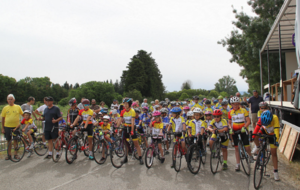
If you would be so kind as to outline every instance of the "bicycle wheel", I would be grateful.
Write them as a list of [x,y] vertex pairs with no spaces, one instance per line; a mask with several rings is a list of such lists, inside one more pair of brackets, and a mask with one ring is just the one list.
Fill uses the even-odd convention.
[[211,150],[210,161],[210,165],[211,171],[214,175],[216,173],[218,168],[220,156],[220,151],[219,144],[220,144],[219,140],[218,140],[214,142]]
[[254,176],[253,181],[255,190],[256,189],[258,189],[261,183],[263,174],[264,166],[263,155],[265,154],[261,151],[258,152],[260,153],[258,153],[254,169]]
[[181,162],[182,154],[179,148],[179,144],[177,143],[175,143],[173,147],[173,162],[175,159],[174,168],[176,172],[179,172],[181,167]]
[[96,144],[93,144],[93,150],[96,150],[95,152],[93,151],[94,159],[95,157],[95,162],[101,165],[102,164],[104,164],[106,160],[108,155],[107,154],[107,146],[105,142],[103,141],[97,141]]
[[200,150],[196,144],[192,144],[194,145],[191,145],[188,152],[189,152],[188,161],[188,167],[191,173],[196,174],[199,172],[201,165],[201,161]]
[[58,137],[54,143],[53,141],[53,153],[52,158],[54,162],[58,162],[61,157],[61,156],[63,152],[63,149],[62,140],[60,136],[59,139]]
[[[141,152],[141,156],[142,158],[145,153],[146,147],[146,146],[143,140],[141,140],[141,143],[139,142]],[[137,159],[138,161],[139,158],[137,150],[134,145],[133,143],[134,156],[136,160]]]
[[204,139],[202,139],[203,149],[205,150],[200,150],[201,154],[201,161],[203,165],[206,163],[206,154],[207,156],[206,147],[206,143]]
[[250,162],[249,158],[250,160],[249,156],[245,150],[244,146],[243,146],[242,142],[239,142],[238,145],[240,158],[241,164],[243,168],[245,173],[249,176],[250,174]]
[[78,147],[77,138],[72,138],[68,143],[66,147],[66,151],[65,158],[67,163],[69,164],[73,163],[73,162],[77,157]]
[[47,140],[45,144],[44,145],[43,138],[44,134],[38,134],[36,137],[35,143],[34,146],[34,150],[36,154],[40,156],[44,156],[47,153],[48,149],[48,144]]
[[[8,142],[8,147],[7,151],[10,147],[11,149],[11,161],[13,162],[17,162],[21,161],[24,156],[26,151],[25,148],[27,146],[23,138],[21,137],[16,137],[16,139],[12,140],[10,140],[9,144]],[[8,150],[7,153],[8,155]]]
[[267,143],[267,148],[265,152],[266,153],[265,156],[264,162],[265,161],[264,165],[267,165],[270,159],[271,154],[271,150],[270,145],[271,144]]
[[111,161],[112,165],[116,168],[119,168],[123,166],[122,162],[125,157],[125,148],[123,143],[120,138],[119,140],[115,141],[113,144],[111,150],[110,148],[110,153]]
[[145,159],[145,164],[147,168],[151,168],[151,167],[153,164],[154,157],[153,155],[153,151],[152,147],[150,147],[146,150]]
[[88,137],[85,137],[84,142],[84,150],[83,151],[85,156],[88,157],[89,157],[89,146]]

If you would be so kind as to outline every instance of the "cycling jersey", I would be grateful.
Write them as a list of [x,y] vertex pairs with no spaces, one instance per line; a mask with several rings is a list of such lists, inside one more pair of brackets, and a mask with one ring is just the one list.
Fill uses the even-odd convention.
[[[82,118],[84,124],[85,124],[88,117],[91,116],[92,119],[93,116],[93,111],[90,109],[86,110],[82,109],[80,110],[78,116],[79,114]],[[90,121],[89,120],[88,124],[92,124],[92,120],[91,118]]]
[[25,127],[28,123],[29,124],[27,128],[27,130],[32,129],[32,128],[35,129],[37,128],[34,123],[32,119],[30,118],[26,120],[25,117],[21,122],[21,124],[25,124]]
[[139,125],[140,119],[141,121],[140,117],[135,117],[135,125]]
[[140,119],[142,120],[142,126],[149,125],[150,121],[150,115],[147,113],[142,113],[144,114],[140,115]]
[[166,116],[164,117],[162,117],[163,127],[166,131],[167,130],[166,127],[170,122],[170,119]]
[[222,114],[222,118],[226,120],[227,122],[228,118],[228,112],[231,110],[227,108],[227,109],[222,108],[221,110]]
[[67,118],[67,122],[72,124],[72,122],[73,124],[78,115],[80,111],[79,108],[76,107],[75,109],[70,108],[69,110],[68,108]]
[[[191,130],[192,135],[195,135],[195,123],[193,123],[193,120],[187,120],[186,123],[186,128],[190,128]],[[186,132],[186,137],[188,135]]]
[[152,134],[155,135],[159,135],[160,134],[160,130],[164,129],[163,128],[163,124],[164,123],[160,122],[153,121],[152,124]]
[[260,118],[263,111],[261,110],[260,109],[257,113],[257,118],[259,119]]
[[221,109],[222,107],[221,103],[218,102],[215,106],[216,109]]
[[256,134],[261,127],[262,127],[266,134],[270,135],[274,135],[275,133],[276,138],[276,142],[278,142],[279,138],[279,130],[280,126],[278,117],[276,116],[278,115],[273,115],[273,118],[270,124],[267,126],[262,125],[261,120],[260,118],[258,121],[255,129],[253,133],[254,134]]
[[171,125],[174,132],[182,132],[183,128],[183,124],[185,124],[184,118],[180,116],[181,117],[175,118],[172,117],[170,120],[170,125]]
[[203,104],[197,103],[193,105],[192,108],[201,108],[201,110],[204,110],[205,106],[204,108]]
[[[213,128],[213,129],[216,128],[219,130],[223,129],[228,128],[227,121],[224,119],[222,119],[218,122],[214,121],[216,120],[214,119],[210,122],[209,126]],[[220,136],[225,136],[225,132],[221,132],[223,133],[219,133]]]
[[118,114],[114,114],[116,115],[112,115],[112,118],[116,123],[117,121],[120,117],[120,115]]
[[186,122],[187,120],[187,114],[185,113],[183,113],[182,116],[183,117]]
[[109,123],[107,123],[106,127],[103,122],[100,122],[99,125],[102,130],[111,130],[111,127]]
[[131,126],[131,119],[134,118],[135,118],[136,114],[134,110],[135,109],[130,108],[130,109],[129,111],[125,110],[122,111],[120,117],[124,119],[124,124],[125,122],[124,126]]
[[194,119],[190,124],[191,130],[192,128],[191,132],[192,130],[192,135],[196,135],[201,133],[201,128],[203,128],[202,125],[202,123],[205,123],[201,120],[198,120]]
[[247,117],[250,115],[248,113],[245,109],[241,108],[237,109],[239,110],[231,110],[228,114],[228,120],[231,120],[232,122],[232,127],[234,131],[241,130],[241,128],[245,126],[245,122]]
[[211,107],[211,108],[206,107],[204,110],[204,112],[209,111],[210,111],[212,114],[214,110],[215,109]]
[[211,122],[213,120],[204,120],[206,121],[202,121],[202,125],[201,126],[206,129],[207,129],[207,128]]

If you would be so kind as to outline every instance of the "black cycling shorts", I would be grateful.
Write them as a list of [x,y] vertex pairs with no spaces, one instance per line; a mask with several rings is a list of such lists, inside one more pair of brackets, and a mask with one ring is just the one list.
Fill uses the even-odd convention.
[[48,140],[56,139],[58,136],[58,130],[59,132],[58,128],[54,128],[54,130],[52,131],[44,131],[45,139]]
[[[241,133],[240,136],[241,134],[241,139],[243,143],[244,146],[249,146],[249,136],[245,133]],[[235,148],[237,145],[238,147],[238,134],[233,134],[232,136],[234,143]]]
[[162,138],[152,138],[152,139],[154,143],[157,142],[158,144],[162,143]]
[[[131,130],[132,129],[130,125],[129,127],[124,128],[123,130],[123,134],[125,138],[129,138],[130,136]],[[134,125],[134,135],[131,136],[132,138],[132,140],[137,140],[136,128]]]
[[93,124],[88,124],[86,129],[82,128],[84,129],[81,129],[82,132],[87,131],[88,135],[88,137],[93,137]]

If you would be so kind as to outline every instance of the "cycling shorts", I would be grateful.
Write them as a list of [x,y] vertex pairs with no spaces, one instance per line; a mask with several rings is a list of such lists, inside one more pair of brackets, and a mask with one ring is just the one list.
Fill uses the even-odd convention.
[[88,124],[86,129],[82,128],[84,129],[81,129],[82,132],[87,131],[88,135],[88,137],[93,137],[93,124]]
[[[241,139],[243,143],[244,147],[248,147],[249,145],[249,138],[247,134],[245,133],[241,133],[240,136],[241,134]],[[238,138],[238,134],[232,134],[232,137],[234,142],[234,146],[237,147],[238,145],[238,140],[239,142]]]
[[162,138],[160,137],[158,138],[152,138],[152,139],[154,143],[157,142],[158,144],[162,143]]
[[182,133],[177,132],[179,133],[176,132],[174,136],[174,143],[176,141],[176,137],[179,137],[183,143],[185,141],[184,136],[183,137]]
[[[270,147],[271,148],[279,148],[273,144],[275,144],[274,140],[275,139],[271,137],[270,139],[268,136]],[[268,134],[263,130],[259,130],[258,133],[268,135],[270,134]],[[258,138],[262,139],[265,137],[260,137]]]
[[[221,139],[221,148],[226,148],[227,149],[229,143],[229,139],[228,139],[227,135],[223,135],[225,136],[219,136]],[[212,134],[212,135],[210,139],[210,140],[215,141],[217,138],[216,134]]]
[[[130,137],[131,130],[131,126],[129,127],[128,127],[124,129],[123,130],[123,135],[126,139]],[[134,125],[134,134],[131,136],[133,141],[139,140],[137,138],[136,130],[136,127]]]
[[32,134],[36,132],[37,132],[37,128],[34,128],[30,127],[32,128],[28,128],[25,130],[25,134],[27,134],[30,130],[32,133]]

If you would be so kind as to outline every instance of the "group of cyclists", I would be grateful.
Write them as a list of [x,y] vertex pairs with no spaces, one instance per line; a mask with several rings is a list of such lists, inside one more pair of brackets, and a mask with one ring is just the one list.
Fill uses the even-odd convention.
[[[112,105],[111,109],[103,108],[97,113],[90,109],[90,100],[86,99],[82,100],[83,109],[79,109],[75,97],[69,100],[69,109],[67,113],[67,120],[60,122],[60,130],[67,130],[73,136],[79,131],[86,131],[87,135],[88,153],[89,160],[94,160],[93,147],[95,129],[101,129],[103,135],[107,142],[113,144],[115,140],[114,135],[120,133],[127,147],[127,139],[131,139],[137,155],[137,159],[142,166],[144,163],[142,150],[149,147],[148,137],[151,136],[151,142],[155,142],[158,146],[160,163],[164,163],[166,155],[170,153],[171,144],[178,140],[183,153],[188,163],[188,157],[189,147],[193,144],[197,144],[204,155],[210,152],[206,147],[212,149],[213,144],[219,137],[221,142],[222,163],[222,169],[227,171],[228,146],[232,145],[235,149],[236,162],[235,171],[240,171],[240,157],[238,144],[239,138],[235,131],[242,131],[240,136],[249,158],[251,164],[260,147],[260,138],[253,134],[268,134],[276,136],[276,140],[270,138],[269,140],[274,168],[274,179],[279,180],[278,172],[277,155],[276,151],[278,146],[279,132],[279,121],[277,116],[272,114],[266,102],[259,103],[260,110],[258,114],[259,119],[251,137],[249,127],[251,122],[249,116],[248,106],[247,102],[241,102],[240,98],[235,96],[230,99],[230,103],[220,95],[217,99],[210,100],[205,98],[202,100],[197,96],[193,96],[192,100],[187,99],[183,101],[170,101],[167,97],[165,101],[157,102],[153,102],[149,105],[145,104],[141,107],[130,98],[125,97],[120,105]],[[24,132],[32,122],[28,112],[21,124],[25,124]],[[128,163],[128,154],[131,154],[130,149],[126,148],[122,164]],[[26,133],[30,138],[32,133],[36,132],[36,128],[30,128]],[[148,134],[142,137],[145,144],[141,147],[140,138],[140,134]],[[172,155],[172,169],[176,164],[176,159]],[[254,140],[255,145],[251,153],[250,143]],[[105,154],[100,160],[105,160]],[[172,136],[174,140],[168,139]],[[173,155],[176,150],[172,150]],[[67,147],[66,143],[63,147]]]

